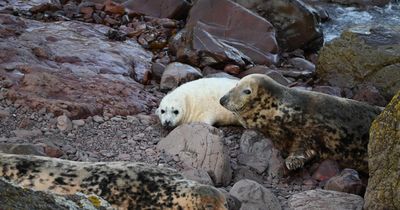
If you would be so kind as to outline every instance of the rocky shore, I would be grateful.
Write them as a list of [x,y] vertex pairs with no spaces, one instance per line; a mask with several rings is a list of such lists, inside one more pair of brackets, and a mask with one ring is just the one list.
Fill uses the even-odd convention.
[[[397,171],[392,171],[398,160],[399,150],[388,149],[383,145],[398,148],[399,101],[400,79],[400,29],[388,23],[378,27],[370,25],[349,26],[340,36],[328,42],[324,42],[324,26],[338,20],[329,15],[334,4],[323,1],[291,1],[199,0],[195,1],[175,0],[154,1],[124,0],[38,0],[32,1],[6,0],[0,3],[0,153],[35,155],[76,161],[101,162],[119,161],[142,162],[153,168],[162,166],[177,170],[184,178],[215,187],[225,194],[228,209],[363,209],[396,209],[400,188],[385,181],[382,177],[395,183]],[[315,161],[303,169],[293,172],[287,170],[279,150],[275,149],[271,141],[260,133],[237,126],[215,127],[198,123],[183,125],[171,130],[163,128],[154,112],[163,96],[169,91],[186,82],[205,77],[233,77],[238,79],[253,73],[265,74],[287,87],[316,91],[384,107],[389,105],[372,126],[369,145],[370,171],[369,177],[351,169],[340,168],[337,162],[330,160]],[[37,199],[58,201],[41,205],[43,209],[68,208],[63,204],[87,199],[88,209],[100,208],[84,194],[61,198],[54,195],[28,190],[25,195]],[[361,1],[334,1],[338,3],[355,6],[357,11],[369,12],[378,6],[400,11],[400,4],[395,1],[374,1],[374,6]],[[0,209],[8,208],[1,199],[8,199],[1,189],[11,189],[18,194],[20,189],[1,178]],[[383,159],[387,163],[381,173],[378,165]],[[19,209],[29,209],[29,206],[13,206]],[[112,208],[104,200],[104,208]]]

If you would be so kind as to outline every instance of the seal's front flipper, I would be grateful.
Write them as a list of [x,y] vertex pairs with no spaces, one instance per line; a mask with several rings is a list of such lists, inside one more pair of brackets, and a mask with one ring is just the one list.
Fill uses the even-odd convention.
[[316,152],[314,150],[310,149],[298,148],[295,152],[291,152],[287,158],[285,159],[285,163],[286,167],[290,170],[295,170],[303,167],[306,162],[310,160],[316,156]]

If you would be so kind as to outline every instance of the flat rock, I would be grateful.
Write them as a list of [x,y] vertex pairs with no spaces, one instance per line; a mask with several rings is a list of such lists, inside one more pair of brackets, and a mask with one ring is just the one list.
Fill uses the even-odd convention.
[[[11,82],[8,86],[9,90],[5,97],[18,104],[39,110],[45,107],[48,111],[58,115],[65,114],[72,119],[85,118],[90,115],[101,114],[105,111],[112,114],[125,115],[143,112],[150,112],[153,107],[157,106],[158,99],[152,94],[143,91],[143,86],[137,82],[146,83],[146,72],[150,72],[152,54],[144,50],[139,44],[132,40],[121,42],[109,41],[105,35],[110,28],[102,25],[96,25],[73,21],[50,23],[38,22],[4,14],[0,14],[0,24],[4,29],[0,34],[0,56],[2,61],[0,65],[0,76]],[[86,97],[81,97],[84,91]],[[3,31],[8,33],[1,35]]]
[[11,132],[18,138],[30,138],[35,137],[43,135],[42,134],[41,130],[36,129],[30,130],[18,129]]
[[44,156],[46,156],[43,146],[31,144],[20,144],[4,143],[0,143],[0,152],[4,153],[13,154],[33,155]]
[[217,1],[209,0],[198,0],[191,9],[186,24],[185,29],[176,35],[172,43],[172,48],[175,52],[179,60],[183,60],[200,67],[216,64],[220,64],[231,63],[242,67],[246,65],[250,60],[258,64],[271,64],[277,62],[278,45],[275,39],[275,31],[273,27],[269,22],[238,4],[228,0],[221,0]]
[[167,92],[187,82],[195,80],[200,78],[204,76],[202,74],[200,71],[193,67],[189,65],[177,62],[174,62],[167,65],[162,75],[160,84],[160,88],[163,92]]
[[244,179],[234,184],[229,193],[238,199],[242,204],[240,209],[243,210],[251,209],[252,210],[280,210],[281,206],[277,198],[270,190],[266,188],[254,181],[246,179]]
[[186,124],[179,126],[169,133],[169,135],[164,138],[158,143],[157,148],[162,151],[163,151],[172,156],[178,155],[181,161],[190,167],[207,171],[216,185],[227,185],[231,182],[232,173],[230,165],[230,157],[226,147],[223,142],[223,134],[221,130],[203,123],[194,123],[190,124]]
[[288,201],[289,207],[295,210],[318,210],[322,209],[327,210],[350,210],[348,209],[357,210],[362,210],[364,201],[363,198],[357,195],[340,192],[323,190],[308,190],[310,191],[305,191],[291,196]]

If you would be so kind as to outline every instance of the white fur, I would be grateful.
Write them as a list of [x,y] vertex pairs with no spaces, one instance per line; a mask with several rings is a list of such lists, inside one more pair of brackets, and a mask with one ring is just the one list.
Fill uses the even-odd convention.
[[[231,112],[220,105],[219,100],[225,94],[237,84],[238,80],[223,78],[203,78],[183,84],[165,96],[162,100],[159,107],[156,111],[157,116],[158,115],[163,126],[174,127],[184,123],[197,122],[203,122],[212,125],[216,124],[221,125],[233,125],[239,124],[237,117]],[[171,123],[168,125],[167,121]]]

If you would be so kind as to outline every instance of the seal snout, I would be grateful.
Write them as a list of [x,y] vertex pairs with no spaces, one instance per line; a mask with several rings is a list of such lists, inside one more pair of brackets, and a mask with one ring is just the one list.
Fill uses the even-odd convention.
[[219,103],[223,106],[225,107],[228,101],[228,95],[224,95],[224,96],[220,98]]
[[165,120],[163,126],[167,127],[171,127],[171,123],[172,124],[170,120]]

